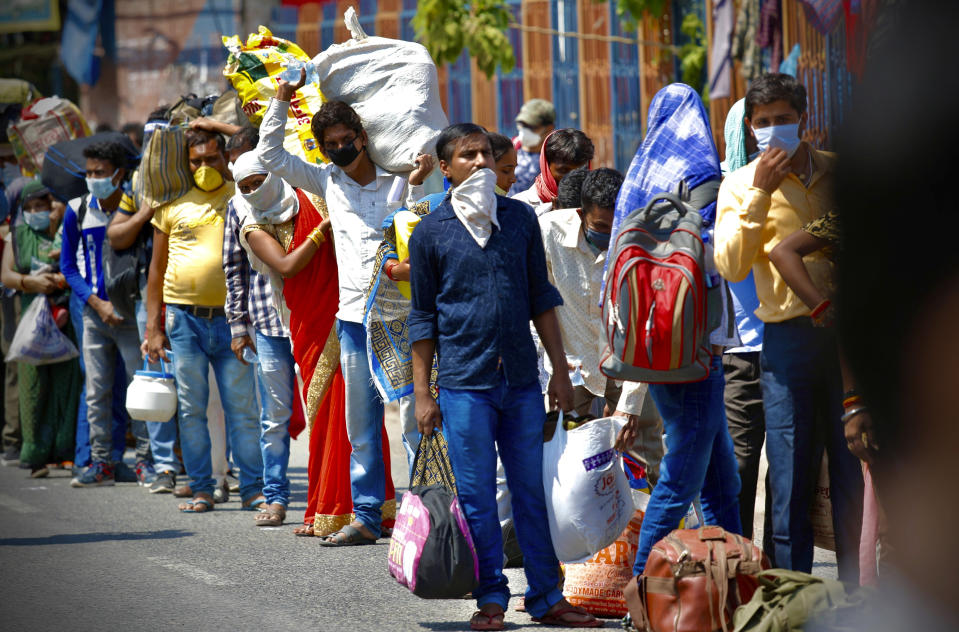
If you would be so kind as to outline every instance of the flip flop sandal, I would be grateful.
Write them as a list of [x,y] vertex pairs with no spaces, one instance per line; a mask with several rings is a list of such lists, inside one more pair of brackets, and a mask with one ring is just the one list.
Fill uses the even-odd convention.
[[314,537],[315,535],[312,525],[305,525],[304,523],[302,530],[296,530],[299,528],[294,528],[293,535],[297,537]]
[[580,628],[593,628],[603,626],[603,622],[595,618],[585,621],[572,621],[564,619],[564,615],[571,614],[588,615],[589,613],[581,608],[570,606],[540,617],[532,617],[532,621],[546,625],[559,627]]
[[269,509],[261,509],[259,514],[254,518],[256,526],[263,527],[272,527],[281,526],[285,519],[285,510],[277,511]]
[[250,500],[243,501],[241,509],[245,511],[260,511],[260,507],[266,503],[265,497],[259,496],[254,499]]
[[[319,543],[321,546],[330,547],[371,545],[376,543],[376,539],[372,539],[365,536],[357,529],[349,525],[342,528],[338,531],[322,537]],[[340,539],[336,537],[341,534],[346,537]]]
[[[204,513],[212,511],[214,508],[214,504],[212,501],[202,498],[196,498],[185,503],[185,508],[179,509],[183,513]],[[204,505],[206,509],[198,511],[195,509],[199,505]]]
[[[472,616],[470,620],[470,629],[482,631],[496,631],[505,629],[505,613],[501,612],[493,614],[489,614],[478,610]],[[481,618],[485,619],[484,622]],[[498,621],[495,619],[501,619]]]

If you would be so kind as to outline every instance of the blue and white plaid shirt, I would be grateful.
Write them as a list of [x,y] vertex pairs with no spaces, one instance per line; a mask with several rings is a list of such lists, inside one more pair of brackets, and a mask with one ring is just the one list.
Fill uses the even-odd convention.
[[250,334],[248,327],[252,325],[255,329],[264,335],[289,338],[289,332],[280,319],[274,306],[272,289],[269,278],[253,269],[240,241],[240,224],[232,200],[228,205],[223,242],[223,262],[226,279],[227,291],[225,310],[232,337],[235,338]]

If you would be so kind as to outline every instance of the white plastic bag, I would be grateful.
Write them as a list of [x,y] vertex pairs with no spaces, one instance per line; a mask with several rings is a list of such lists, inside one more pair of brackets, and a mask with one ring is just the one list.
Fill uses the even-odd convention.
[[563,563],[581,562],[613,543],[626,527],[633,515],[634,509],[630,488],[622,463],[622,455],[614,449],[616,436],[624,421],[621,417],[598,418],[568,432],[564,427],[561,413],[551,441],[544,444],[543,461],[543,477],[550,533],[557,558]]
[[41,365],[58,363],[77,357],[79,353],[76,347],[54,322],[46,296],[36,296],[30,306],[22,315],[16,330],[9,350],[5,358],[5,362],[21,362],[33,365]]
[[353,37],[346,42],[332,45],[313,59],[322,92],[327,100],[341,100],[352,106],[361,118],[369,139],[369,155],[376,164],[393,173],[405,173],[413,170],[415,157],[421,153],[435,154],[435,140],[449,122],[442,108],[436,67],[427,50],[418,43],[366,36],[352,7],[346,11],[344,20]]

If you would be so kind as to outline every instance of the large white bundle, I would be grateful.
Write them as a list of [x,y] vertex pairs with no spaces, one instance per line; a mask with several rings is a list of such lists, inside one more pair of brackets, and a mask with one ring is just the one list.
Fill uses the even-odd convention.
[[416,155],[423,153],[434,154],[436,137],[449,124],[441,105],[436,67],[427,50],[421,44],[365,35],[352,7],[347,10],[344,19],[352,36],[349,41],[331,46],[312,59],[319,77],[321,91],[328,100],[341,100],[352,106],[360,116],[369,137],[369,152],[373,161],[388,171],[402,173],[412,171]]

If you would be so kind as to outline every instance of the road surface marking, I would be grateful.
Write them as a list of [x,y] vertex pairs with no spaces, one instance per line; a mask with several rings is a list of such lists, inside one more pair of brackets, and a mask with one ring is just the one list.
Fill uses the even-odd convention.
[[177,572],[187,577],[201,582],[211,586],[225,586],[232,585],[233,582],[227,579],[206,571],[193,565],[184,562],[180,562],[162,557],[154,557],[152,556],[145,559],[167,569]]

